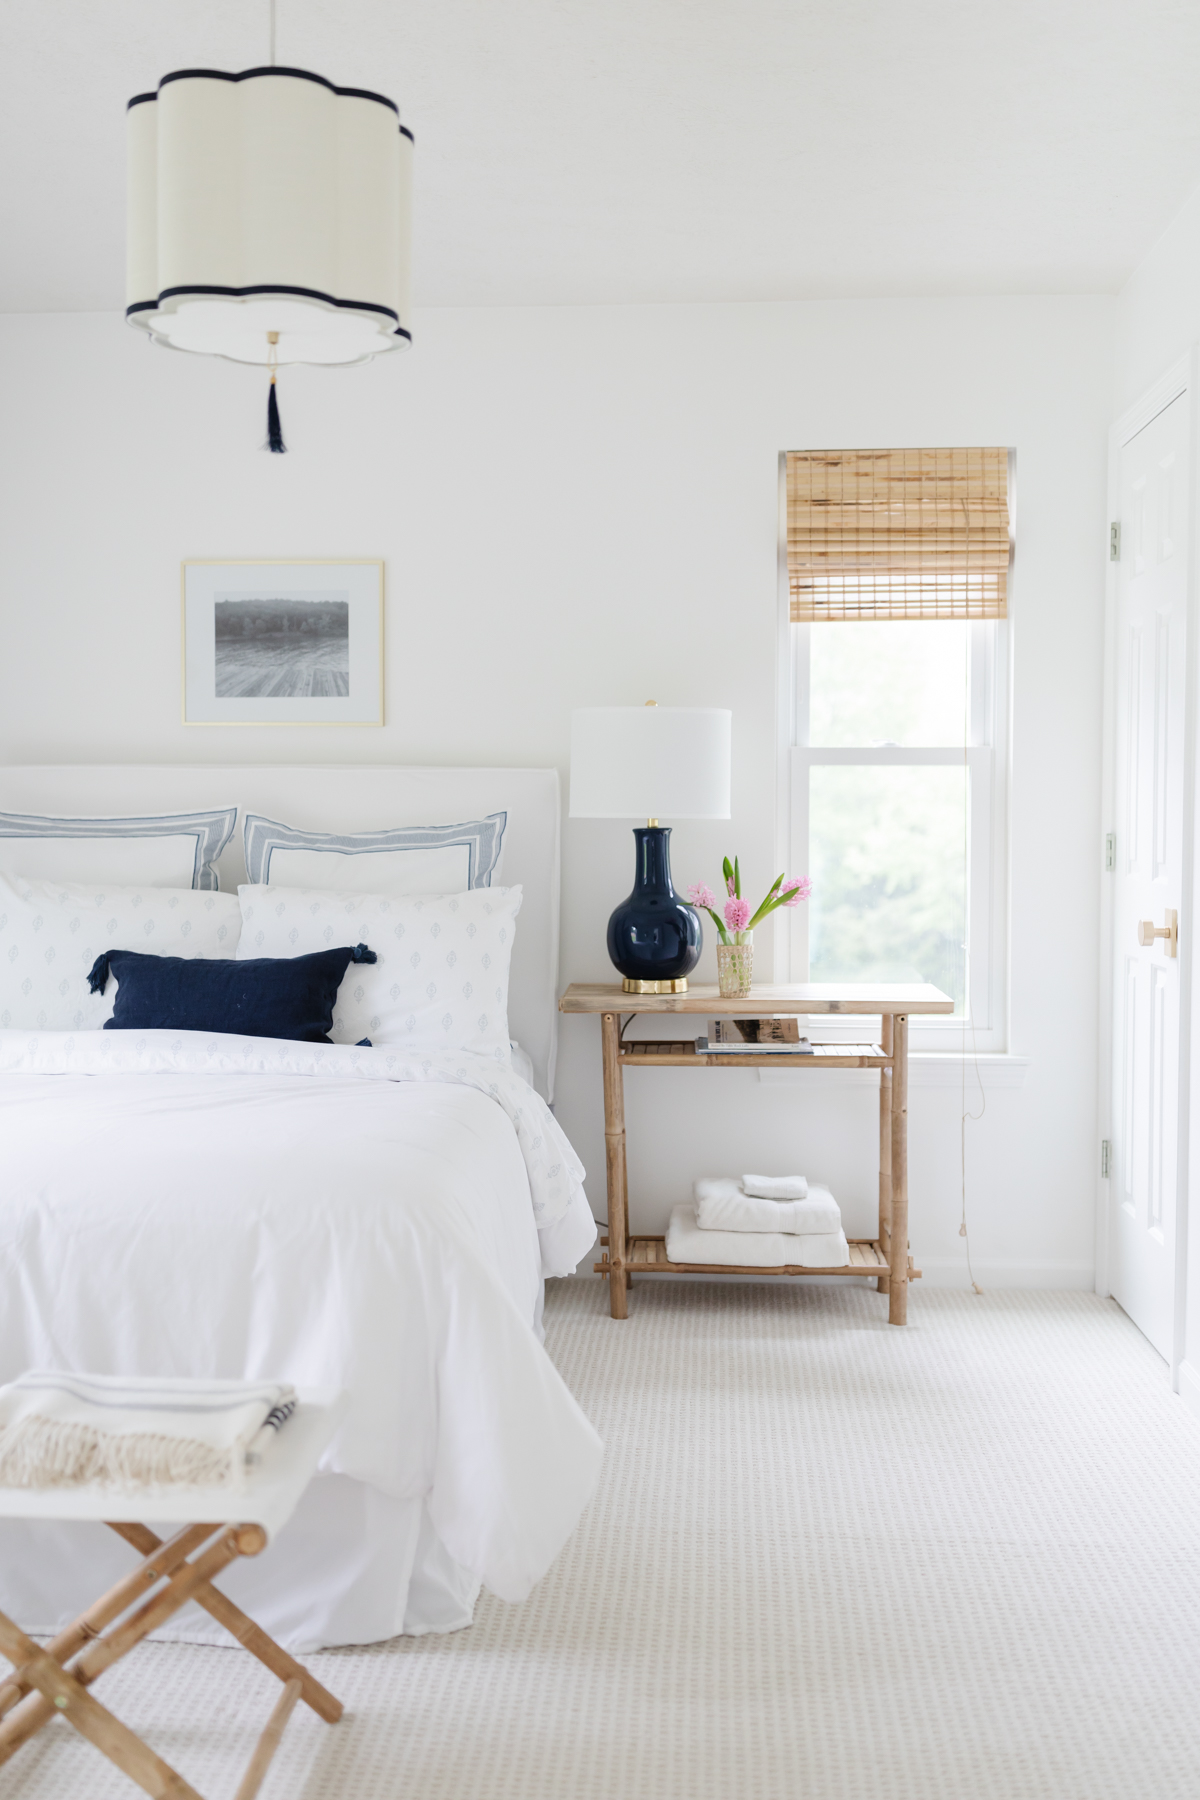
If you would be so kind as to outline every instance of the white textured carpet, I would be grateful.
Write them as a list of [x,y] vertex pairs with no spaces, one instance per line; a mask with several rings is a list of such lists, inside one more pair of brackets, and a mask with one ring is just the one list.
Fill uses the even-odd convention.
[[[314,1668],[352,1714],[331,1730],[299,1707],[263,1792],[268,1800],[933,1800],[1183,1800],[1200,1792],[1200,1425],[1169,1392],[1163,1364],[1113,1303],[1082,1294],[913,1292],[906,1332],[882,1324],[884,1301],[862,1290],[638,1284],[627,1324],[610,1322],[599,1284],[552,1284],[547,1311],[550,1349],[609,1445],[602,1489],[557,1567],[523,1608],[483,1598],[475,1627],[458,1635],[315,1656]],[[104,1678],[97,1690],[212,1800],[230,1795],[277,1685],[240,1651],[150,1645]],[[0,1794],[27,1800],[129,1796],[136,1790],[59,1722],[0,1774]]]

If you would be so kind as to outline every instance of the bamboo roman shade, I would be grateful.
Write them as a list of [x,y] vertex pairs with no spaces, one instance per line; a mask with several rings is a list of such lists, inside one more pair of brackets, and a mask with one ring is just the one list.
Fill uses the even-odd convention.
[[790,452],[786,457],[787,560],[792,622],[885,619],[998,619],[1006,617],[1009,558],[1008,451],[1003,447]]

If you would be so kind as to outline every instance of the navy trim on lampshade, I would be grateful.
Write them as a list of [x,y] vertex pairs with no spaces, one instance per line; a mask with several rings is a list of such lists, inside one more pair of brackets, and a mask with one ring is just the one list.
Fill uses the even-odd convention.
[[[127,109],[156,100],[162,87],[179,80],[208,79],[237,84],[247,80],[274,77],[286,77],[305,80],[324,87],[337,96],[365,99],[385,106],[399,118],[399,106],[389,98],[374,91],[355,87],[340,87],[328,79],[308,70],[280,65],[265,65],[238,72],[221,71],[205,68],[185,69],[171,72],[160,79],[158,90],[136,94],[127,103]],[[397,124],[401,133],[413,141],[413,132],[402,124]]]
[[338,989],[351,963],[375,963],[378,957],[363,943],[290,958],[263,958],[244,960],[166,957],[114,949],[97,958],[87,980],[92,993],[104,991],[111,973],[119,982],[112,1018],[105,1023],[104,1030],[151,1029],[202,1031],[295,1041],[329,1043]]
[[[252,287],[235,288],[210,286],[177,287],[165,290],[157,299],[131,303],[125,309],[126,318],[144,312],[158,312],[163,299],[182,294],[215,294],[230,297],[242,297],[256,293],[277,294],[292,294],[319,300],[335,308],[377,313],[393,319],[398,318],[393,309],[373,303],[341,299],[315,290],[271,284],[260,284]],[[396,323],[391,334],[406,338],[411,345],[412,332]]]
[[617,970],[629,980],[662,981],[685,979],[698,963],[702,948],[702,929],[698,913],[679,897],[672,884],[669,855],[670,827],[642,827],[633,829],[637,848],[635,884],[629,896],[612,912],[607,929],[607,949]]
[[[214,295],[228,297],[245,297],[258,294],[284,294],[313,299],[338,309],[376,313],[398,322],[398,315],[394,309],[377,303],[339,298],[319,290],[291,285],[264,283],[240,287],[205,284],[178,285],[162,290],[156,299],[131,303],[125,309],[127,317],[137,312],[158,309],[164,300],[183,295]],[[411,338],[411,333],[397,323],[392,334]]]

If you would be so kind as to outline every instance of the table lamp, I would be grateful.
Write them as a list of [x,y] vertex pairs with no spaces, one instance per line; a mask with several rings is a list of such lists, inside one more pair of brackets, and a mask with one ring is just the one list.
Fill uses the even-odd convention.
[[612,913],[607,929],[607,949],[628,993],[683,993],[703,947],[699,914],[682,900],[672,886],[669,855],[670,828],[658,824],[661,815],[677,818],[726,818],[730,817],[731,712],[717,709],[659,707],[653,700],[642,707],[577,708],[571,715],[570,817],[578,818],[646,818],[647,824],[635,828],[636,856],[634,890]]

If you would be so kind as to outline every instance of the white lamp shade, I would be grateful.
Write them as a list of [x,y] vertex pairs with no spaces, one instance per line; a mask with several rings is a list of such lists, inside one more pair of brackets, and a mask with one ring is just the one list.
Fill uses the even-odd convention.
[[254,363],[353,363],[410,343],[409,286],[412,140],[391,100],[364,90],[344,89],[305,71],[268,67],[232,74],[203,70],[167,75],[156,92],[136,96],[128,106],[127,319],[171,346]]
[[731,714],[728,710],[648,706],[577,709],[571,715],[570,816],[600,818],[726,818],[730,817]]

